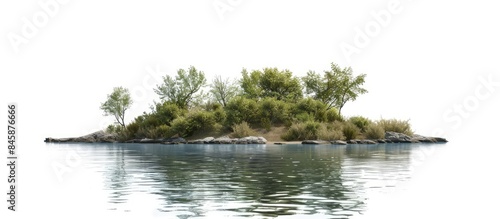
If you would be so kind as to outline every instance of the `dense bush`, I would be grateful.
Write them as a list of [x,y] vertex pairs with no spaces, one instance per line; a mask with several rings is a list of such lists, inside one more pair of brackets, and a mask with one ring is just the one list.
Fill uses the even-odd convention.
[[120,125],[115,125],[111,124],[106,128],[105,132],[111,134],[119,133],[123,131],[123,127]]
[[365,132],[368,125],[372,123],[370,119],[360,116],[356,116],[349,118],[349,121],[355,125],[363,132]]
[[299,123],[295,123],[290,126],[287,131],[287,132],[282,135],[281,138],[288,141],[297,140],[314,140],[318,139],[318,133],[319,135],[321,129],[324,128],[321,123],[313,121],[306,121],[308,122]]
[[356,125],[351,122],[345,122],[342,128],[342,132],[346,139],[347,140],[355,139],[360,134],[360,130]]
[[[306,98],[297,102],[293,107],[292,112],[294,116],[298,116],[303,118],[304,119],[303,115],[307,114],[311,116],[310,117],[314,118],[314,121],[322,122],[326,121],[327,110],[327,106],[323,102],[310,98]],[[297,121],[301,121],[300,119]]]
[[189,124],[188,120],[184,117],[178,117],[172,121],[171,124],[171,134],[174,135],[178,135],[181,137],[186,137],[192,134],[194,130],[190,130]]
[[149,116],[150,118],[154,118],[156,121],[153,126],[158,126],[164,124],[170,125],[171,122],[175,119],[180,116],[183,116],[186,112],[185,110],[180,108],[176,104],[172,103],[164,102],[166,103],[157,103],[155,107],[155,109]]
[[323,124],[318,132],[318,138],[322,140],[342,140],[345,138],[343,134],[342,129],[334,129],[332,126]]
[[382,127],[385,131],[390,131],[394,132],[403,133],[407,135],[412,136],[413,134],[413,132],[409,123],[409,120],[386,119],[380,119],[382,120],[377,121],[377,124]]
[[339,121],[343,121],[343,119],[336,108],[332,108],[326,111],[326,121],[329,122]]
[[250,124],[256,124],[260,122],[258,105],[256,101],[252,99],[250,99],[243,97],[239,96],[232,99],[227,105],[225,109],[226,113],[226,122],[227,126],[231,127],[236,124],[239,124],[243,122],[246,122]]
[[273,125],[281,124],[285,124],[290,120],[289,115],[289,104],[283,101],[272,98],[266,98],[258,102],[259,110],[259,115],[262,127],[269,128]]
[[369,125],[368,125],[365,132],[365,135],[367,139],[381,139],[385,138],[385,133],[384,129],[380,126],[374,123],[373,123]]
[[255,136],[256,134],[256,132],[249,126],[247,122],[242,122],[242,123],[235,125],[232,126],[233,132],[231,135],[235,138],[240,138],[250,136]]

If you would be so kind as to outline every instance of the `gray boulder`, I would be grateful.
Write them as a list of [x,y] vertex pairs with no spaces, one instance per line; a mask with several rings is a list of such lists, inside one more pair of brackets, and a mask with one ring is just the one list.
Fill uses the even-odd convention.
[[236,140],[235,144],[266,144],[267,142],[267,141],[264,137],[248,136],[249,137],[244,137]]
[[236,139],[231,138],[228,136],[222,136],[218,138],[217,138],[212,141],[215,144],[232,144],[236,142],[238,140]]
[[361,140],[361,144],[377,144],[377,142],[370,140]]
[[385,133],[385,139],[392,141],[390,142],[399,143],[411,143],[411,137],[402,133],[392,132],[391,133],[390,131]]
[[205,137],[207,138],[200,139],[189,141],[188,140],[188,144],[208,144],[213,143],[213,142],[215,138],[213,137]]
[[321,145],[332,144],[328,141],[318,140],[306,140],[302,141],[302,144],[308,144]]
[[338,145],[347,145],[347,142],[340,140],[334,140],[336,141],[331,141],[331,144]]

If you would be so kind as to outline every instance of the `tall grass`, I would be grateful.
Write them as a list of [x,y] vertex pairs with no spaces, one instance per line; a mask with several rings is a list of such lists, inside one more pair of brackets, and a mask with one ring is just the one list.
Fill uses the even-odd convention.
[[383,128],[380,125],[373,123],[366,127],[365,135],[367,139],[383,139],[385,136],[385,132]]
[[378,125],[383,128],[385,132],[389,131],[401,133],[405,134],[409,136],[413,136],[413,130],[411,129],[411,125],[409,124],[409,120],[386,119],[379,119],[381,120],[377,121],[377,125]]
[[357,137],[360,133],[360,129],[354,124],[351,122],[345,122],[343,127],[342,130],[344,137],[345,135],[346,140],[349,140],[357,138]]
[[240,138],[250,136],[255,136],[257,133],[249,126],[247,122],[242,122],[242,123],[235,125],[232,126],[233,131],[234,132],[230,135],[235,138]]

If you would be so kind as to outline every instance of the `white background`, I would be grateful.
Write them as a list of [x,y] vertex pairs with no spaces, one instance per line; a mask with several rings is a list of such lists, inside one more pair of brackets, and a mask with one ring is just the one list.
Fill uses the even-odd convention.
[[[40,5],[50,1],[0,1],[0,75],[1,103],[5,110],[8,102],[17,102],[19,106],[20,141],[41,143],[45,137],[70,137],[83,135],[105,127],[114,120],[103,116],[99,107],[113,87],[123,86],[132,90],[135,103],[126,118],[128,122],[146,110],[158,97],[153,91],[161,76],[192,65],[205,72],[210,81],[216,74],[238,79],[243,68],[251,70],[272,67],[291,70],[296,76],[304,76],[309,69],[318,72],[329,69],[330,62],[352,67],[355,74],[367,73],[365,88],[370,91],[354,102],[347,103],[343,111],[346,116],[363,115],[372,119],[387,118],[410,119],[416,132],[425,135],[440,135],[456,141],[471,142],[478,139],[490,139],[498,135],[500,79],[500,37],[498,5],[489,1],[411,1],[407,0],[349,1],[261,1],[257,0],[152,1],[79,1],[57,2],[57,10],[53,7],[51,16]],[[346,55],[341,46],[346,44],[354,46],[358,49],[355,54]],[[22,35],[27,25],[26,20],[37,29],[31,36]],[[485,156],[493,156],[497,145],[491,144],[491,148],[482,149]],[[362,46],[355,45],[360,36],[358,29],[367,36]],[[34,144],[24,144],[20,153],[29,154]],[[12,44],[13,36],[22,37],[26,40],[20,45]],[[381,23],[374,14],[386,13],[390,14]],[[487,87],[482,81],[495,81],[496,86]],[[457,195],[450,191],[441,197]],[[459,164],[461,158],[452,158]],[[491,168],[492,164],[479,163]],[[480,192],[468,194],[481,196]],[[437,173],[431,177],[443,176]],[[38,18],[38,26],[33,20]]]

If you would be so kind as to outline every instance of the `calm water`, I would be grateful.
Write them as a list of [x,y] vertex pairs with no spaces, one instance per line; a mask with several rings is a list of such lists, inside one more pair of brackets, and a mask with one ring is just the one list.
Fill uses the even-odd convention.
[[86,209],[122,212],[137,212],[152,215],[167,215],[181,218],[204,217],[258,217],[295,216],[299,218],[310,216],[321,218],[346,218],[362,215],[370,204],[371,198],[379,194],[389,194],[403,190],[406,183],[412,180],[413,172],[433,154],[447,147],[445,144],[391,144],[338,146],[308,145],[169,145],[123,144],[46,144],[40,152],[45,156],[39,156],[41,160],[40,171],[48,180],[40,183],[50,189],[48,200],[64,200],[61,207],[69,211]]

